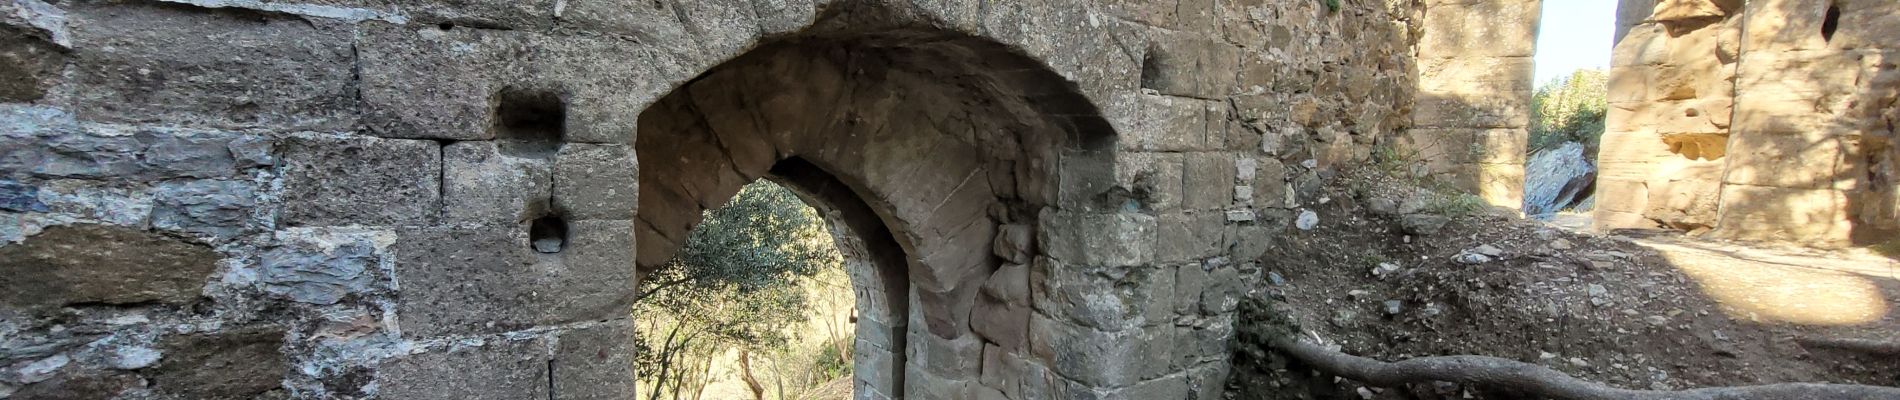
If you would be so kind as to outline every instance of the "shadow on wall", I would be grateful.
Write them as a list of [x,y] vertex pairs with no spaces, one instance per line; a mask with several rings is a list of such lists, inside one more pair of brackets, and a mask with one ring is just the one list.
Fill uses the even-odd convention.
[[1424,9],[1422,31],[1417,33],[1418,92],[1411,113],[1413,126],[1398,140],[1405,157],[1413,160],[1413,175],[1427,175],[1451,186],[1477,195],[1493,205],[1521,208],[1532,99],[1536,34],[1541,8],[1537,1],[1489,1],[1464,4],[1437,4]]
[[1900,181],[1900,151],[1894,147],[1895,122],[1900,121],[1900,72],[1888,51],[1900,49],[1900,41],[1893,34],[1900,26],[1900,4],[1882,0],[1795,0],[1750,3],[1736,86],[1736,102],[1722,194],[1719,233],[1738,238],[1867,245],[1893,240],[1900,229],[1900,192],[1894,188]]

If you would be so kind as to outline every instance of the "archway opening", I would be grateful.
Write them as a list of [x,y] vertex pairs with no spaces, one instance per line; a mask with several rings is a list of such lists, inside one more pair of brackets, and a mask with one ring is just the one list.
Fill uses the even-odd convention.
[[[1114,140],[1107,123],[1069,81],[1003,45],[954,33],[912,30],[866,32],[846,24],[819,24],[815,31],[769,43],[711,69],[660,99],[641,115],[635,147],[641,165],[637,240],[640,269],[647,276],[662,268],[692,233],[703,211],[721,208],[748,183],[765,178],[787,187],[827,216],[838,242],[867,273],[852,276],[857,305],[854,387],[861,398],[902,398],[906,392],[939,392],[957,382],[977,382],[985,358],[1028,359],[1029,290],[991,290],[995,287],[1027,287],[1038,214],[1050,209],[1112,209],[1122,202],[1103,193]],[[1071,188],[1056,184],[1066,171],[1099,171],[1072,179]]]

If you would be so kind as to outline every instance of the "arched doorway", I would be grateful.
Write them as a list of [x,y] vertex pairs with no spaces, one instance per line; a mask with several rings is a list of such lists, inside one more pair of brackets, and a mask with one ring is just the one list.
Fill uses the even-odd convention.
[[856,387],[861,397],[902,398],[908,391],[954,396],[976,390],[986,352],[1003,352],[1027,359],[1030,312],[1029,270],[1036,257],[1034,242],[1037,215],[1058,207],[1112,206],[1108,198],[1064,198],[1056,184],[1063,170],[1100,166],[1093,174],[1110,174],[1113,137],[1099,111],[1064,78],[1001,44],[954,33],[911,30],[833,32],[823,30],[774,41],[711,69],[663,97],[640,115],[635,150],[641,163],[636,241],[642,271],[660,267],[676,251],[703,211],[719,207],[748,182],[770,178],[794,189],[865,247],[860,262],[875,271],[853,283],[861,293]]

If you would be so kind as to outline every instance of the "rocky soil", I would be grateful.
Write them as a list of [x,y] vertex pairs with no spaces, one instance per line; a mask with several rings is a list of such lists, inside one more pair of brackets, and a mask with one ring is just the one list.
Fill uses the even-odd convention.
[[[1316,206],[1321,223],[1290,235],[1260,260],[1268,275],[1247,299],[1228,396],[1241,399],[1343,399],[1524,398],[1505,390],[1441,383],[1400,388],[1371,388],[1315,372],[1270,351],[1265,338],[1294,333],[1354,355],[1392,361],[1423,356],[1469,354],[1495,356],[1548,366],[1574,376],[1626,388],[1662,389],[1816,381],[1900,386],[1900,316],[1888,311],[1900,298],[1900,267],[1884,259],[1857,274],[1788,267],[1796,263],[1836,264],[1824,254],[1767,259],[1717,250],[1684,257],[1690,239],[1624,233],[1605,235],[1575,233],[1494,210],[1455,207],[1458,198],[1417,189],[1413,183],[1369,173],[1329,189],[1328,201]],[[1813,301],[1804,297],[1838,295],[1845,290],[1861,290],[1861,303]]]

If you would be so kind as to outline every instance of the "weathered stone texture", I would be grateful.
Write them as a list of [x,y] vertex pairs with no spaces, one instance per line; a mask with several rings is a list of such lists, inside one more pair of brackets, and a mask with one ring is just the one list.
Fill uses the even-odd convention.
[[[45,326],[23,328],[52,342],[25,355],[53,372],[13,396],[97,397],[135,386],[180,398],[623,398],[632,391],[629,306],[638,269],[662,267],[699,219],[753,179],[774,178],[798,187],[859,239],[857,384],[865,398],[1214,398],[1223,379],[1237,286],[1259,271],[1248,266],[1316,195],[1330,170],[1359,163],[1415,125],[1443,130],[1440,140],[1508,135],[1522,102],[1483,91],[1516,91],[1525,43],[1468,50],[1482,59],[1415,62],[1416,49],[1468,44],[1436,30],[1472,30],[1485,39],[1522,36],[1533,1],[1457,2],[1434,16],[1391,3],[1280,1],[833,2],[553,0],[291,0],[19,2],[0,6],[0,200],[0,269],[8,269],[6,311],[126,305],[149,322],[84,326],[163,351],[148,367],[70,350],[88,342]],[[1456,174],[1517,162],[1495,153],[1458,159]],[[1424,85],[1412,77],[1421,68],[1499,69],[1495,75],[1453,70]],[[566,234],[529,237],[539,219],[562,221]],[[1481,12],[1502,14],[1511,24],[1477,26]],[[1487,185],[1508,186],[1509,171],[1488,175]],[[1465,119],[1457,127],[1418,117]]]
[[1537,0],[1494,0],[1490,1],[1432,1],[1424,5],[1421,35],[1418,39],[1418,92],[1411,118],[1418,128],[1410,131],[1400,147],[1423,153],[1419,158],[1430,164],[1429,172],[1494,204],[1514,208],[1521,206],[1523,166],[1530,116],[1534,45],[1541,3]]
[[[1868,104],[1891,104],[1900,90],[1900,78],[1884,55],[1899,45],[1875,37],[1896,25],[1877,16],[1893,14],[1892,5],[1883,2],[1769,1],[1650,1],[1626,0],[1621,4],[1627,11],[1618,23],[1625,27],[1613,53],[1610,93],[1612,104],[1601,159],[1597,225],[1607,227],[1664,225],[1683,229],[1714,228],[1718,235],[1736,238],[1786,240],[1828,245],[1875,241],[1900,227],[1883,216],[1894,215],[1890,188],[1897,178],[1881,169],[1893,162],[1886,110]],[[1826,20],[1829,6],[1837,7],[1841,19],[1830,25]],[[1823,26],[1838,26],[1836,31],[1824,33]]]
[[159,347],[165,354],[163,361],[154,366],[150,376],[159,392],[183,398],[214,399],[246,399],[278,397],[284,396],[281,382],[291,367],[288,357],[281,351],[285,334],[281,328],[253,327],[214,333],[206,333],[172,336],[161,342]]
[[432,222],[440,211],[441,145],[431,141],[353,137],[299,137],[286,141],[282,166],[283,197],[292,200],[286,203],[281,221],[292,226],[359,225],[398,225]]
[[67,25],[71,26],[78,87],[75,95],[81,119],[118,122],[157,122],[224,127],[265,127],[285,130],[346,128],[355,124],[356,109],[353,76],[353,27],[322,20],[313,21],[237,10],[203,10],[153,3],[91,3],[69,9]]
[[100,225],[71,225],[50,227],[18,244],[0,246],[0,300],[10,310],[33,310],[75,304],[187,303],[196,300],[221,256],[206,246],[135,229]]
[[470,345],[457,345],[450,348],[409,355],[388,361],[379,369],[380,395],[389,398],[413,399],[448,398],[550,399],[549,354],[547,345],[542,338],[520,339],[495,338]]

